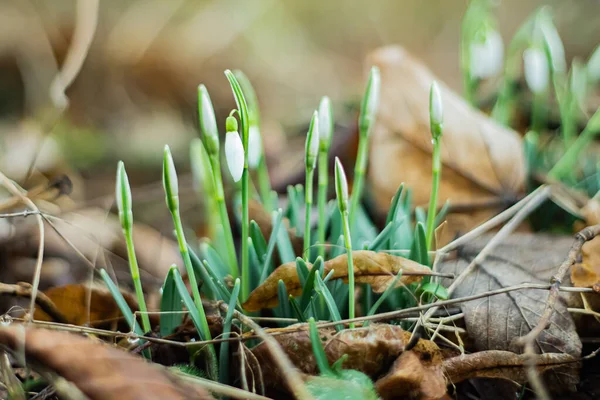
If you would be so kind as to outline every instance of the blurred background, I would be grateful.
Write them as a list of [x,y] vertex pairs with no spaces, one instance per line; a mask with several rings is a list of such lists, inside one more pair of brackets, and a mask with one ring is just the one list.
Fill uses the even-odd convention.
[[[60,118],[56,118],[57,98],[51,97],[51,84],[65,61],[76,24],[78,3],[73,0],[0,0],[0,170],[29,190],[66,174],[72,184],[72,196],[51,202],[61,210],[96,206],[108,211],[112,206],[116,162],[124,159],[132,185],[137,219],[167,233],[170,228],[160,183],[162,147],[170,144],[182,179],[183,210],[191,226],[198,217],[198,199],[193,193],[189,171],[189,141],[198,136],[196,90],[201,82],[208,86],[221,125],[234,104],[223,70],[242,69],[257,90],[262,116],[262,129],[268,161],[275,187],[284,187],[302,167],[304,137],[310,117],[323,94],[332,97],[339,140],[348,144],[342,151],[352,158],[352,139],[367,69],[365,58],[382,45],[399,44],[425,63],[446,85],[460,93],[459,48],[461,20],[468,4],[467,0],[403,0],[399,1],[317,0],[290,1],[254,0],[187,1],[183,0],[106,0],[100,1],[97,28],[81,70],[65,93],[69,106]],[[565,45],[567,61],[576,55],[586,60],[600,39],[600,3],[596,0],[497,0],[495,13],[505,45],[528,15],[544,3],[553,7],[556,25]],[[84,18],[81,26],[89,28],[94,24]],[[24,268],[23,277],[31,275],[30,269]],[[66,182],[58,180],[57,191]]]

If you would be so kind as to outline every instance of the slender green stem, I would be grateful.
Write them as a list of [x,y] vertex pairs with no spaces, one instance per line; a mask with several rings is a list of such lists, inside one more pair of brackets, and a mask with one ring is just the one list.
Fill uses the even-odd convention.
[[438,193],[441,171],[441,156],[440,152],[441,148],[441,141],[438,139],[433,139],[433,152],[432,157],[433,161],[432,166],[432,188],[427,216],[427,225],[426,236],[427,250],[430,250],[432,246],[433,237],[435,229],[435,216],[437,208]]
[[249,259],[249,250],[247,237],[249,237],[249,211],[248,207],[249,197],[249,173],[247,161],[246,160],[242,177],[242,258],[242,299],[246,300],[250,293],[250,282]]
[[547,93],[545,92],[535,94],[532,103],[532,113],[531,130],[538,132],[542,132],[546,121],[546,101]]
[[141,281],[138,264],[133,242],[132,231],[130,230],[124,230],[125,237],[130,269],[131,274],[141,315],[144,332],[149,332],[152,330],[148,314],[147,313],[147,308],[144,297]]
[[178,245],[181,254],[191,287],[194,303],[201,317],[202,329],[202,335],[204,340],[210,340],[211,336],[209,327],[199,291],[198,285],[191,261],[190,255],[188,249],[178,209],[172,212],[172,217],[175,228]]
[[328,152],[322,150],[319,152],[318,167],[318,225],[317,240],[319,244],[318,255],[325,258],[326,214],[327,201],[328,179]]
[[306,256],[304,257],[306,261],[310,261],[311,231],[311,213],[313,201],[313,189],[314,169],[308,167],[306,171],[305,192],[305,218],[304,241],[304,246],[303,246]]
[[225,238],[225,244],[229,261],[229,265],[230,273],[233,279],[237,278],[239,274],[237,256],[231,227],[225,200],[223,184],[220,163],[218,156],[210,156],[210,159],[214,177],[215,199],[219,213],[221,225],[222,225]]
[[354,178],[351,196],[351,200],[349,212],[349,220],[351,227],[356,219],[356,213],[361,200],[364,184],[368,155],[368,142],[369,140],[367,135],[360,135],[359,143],[356,162],[354,170]]
[[[347,253],[348,263],[348,274],[349,296],[349,319],[353,319],[355,315],[355,293],[354,270],[353,265],[352,246],[352,242],[350,232],[350,228],[349,215],[348,211],[342,211],[342,222],[343,226],[344,242]],[[351,329],[354,328],[354,323],[350,323],[349,326]]]

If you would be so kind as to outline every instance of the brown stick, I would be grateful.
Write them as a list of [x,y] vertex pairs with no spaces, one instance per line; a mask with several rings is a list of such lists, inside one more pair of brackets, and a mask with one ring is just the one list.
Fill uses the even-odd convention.
[[583,246],[586,242],[591,240],[600,234],[600,225],[588,226],[575,235],[575,240],[569,251],[567,258],[560,266],[556,274],[552,277],[550,290],[544,311],[537,324],[531,331],[524,336],[520,337],[517,342],[524,346],[524,353],[528,359],[528,366],[527,370],[530,381],[540,399],[550,399],[549,395],[543,385],[536,370],[536,364],[534,348],[533,344],[541,333],[547,327],[554,312],[556,303],[559,296],[560,288],[562,282],[570,268],[575,264]]

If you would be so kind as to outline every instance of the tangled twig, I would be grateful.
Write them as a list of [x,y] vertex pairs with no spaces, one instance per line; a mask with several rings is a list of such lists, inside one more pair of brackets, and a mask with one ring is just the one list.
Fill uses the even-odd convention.
[[600,225],[595,225],[587,227],[576,234],[574,242],[565,261],[560,265],[556,274],[552,277],[550,289],[548,297],[544,311],[537,324],[530,332],[518,339],[518,343],[524,346],[524,353],[527,357],[527,371],[530,382],[535,390],[540,399],[550,399],[549,395],[542,383],[536,369],[536,360],[533,344],[541,333],[547,327],[554,312],[559,293],[561,288],[561,284],[570,268],[576,263],[581,252],[583,245],[600,234]]

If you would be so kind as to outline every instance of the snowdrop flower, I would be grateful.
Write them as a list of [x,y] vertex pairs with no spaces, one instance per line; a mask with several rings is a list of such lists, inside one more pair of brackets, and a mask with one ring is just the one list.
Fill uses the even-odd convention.
[[253,169],[257,168],[261,160],[262,156],[262,141],[260,131],[257,125],[250,125],[249,129],[248,146],[248,163],[249,167]]
[[323,96],[320,103],[319,108],[319,138],[320,146],[321,150],[328,150],[330,146],[333,128],[331,104],[330,100],[327,96]]
[[237,182],[241,179],[244,167],[244,147],[240,136],[237,130],[238,128],[237,120],[233,116],[229,116],[226,121],[226,127],[227,131],[225,141],[225,155],[229,171],[234,181]]
[[493,76],[499,73],[503,65],[504,51],[503,41],[498,31],[493,30],[486,33],[485,37],[483,42],[475,42],[470,45],[470,73],[474,78],[485,79]]
[[440,138],[442,132],[443,116],[443,105],[440,92],[439,87],[436,81],[434,81],[431,86],[430,91],[429,105],[430,113],[430,125],[431,133],[434,139]]
[[528,48],[523,54],[525,80],[530,90],[534,93],[540,93],[547,89],[549,78],[549,68],[546,56],[542,50],[535,48]]

